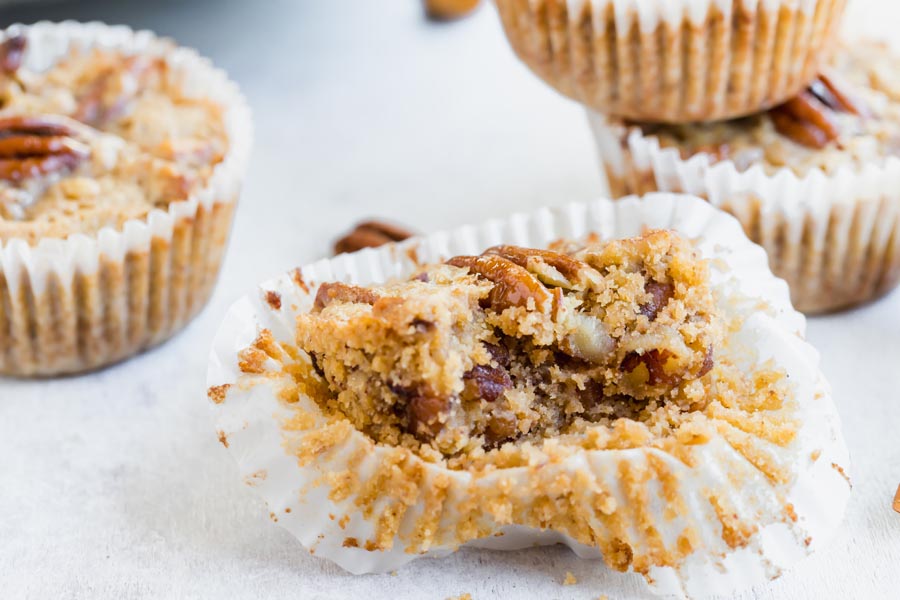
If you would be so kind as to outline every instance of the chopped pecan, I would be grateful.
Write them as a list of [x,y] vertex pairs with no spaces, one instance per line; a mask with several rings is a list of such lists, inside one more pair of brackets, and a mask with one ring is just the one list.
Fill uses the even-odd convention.
[[447,264],[468,270],[486,279],[494,284],[488,299],[489,305],[493,310],[500,312],[510,307],[526,307],[530,299],[534,301],[534,305],[539,311],[552,307],[552,297],[546,288],[528,270],[505,258],[494,255],[484,255],[482,256],[461,256],[450,259]]
[[532,272],[544,284],[562,287],[568,289],[583,289],[587,280],[592,279],[591,275],[597,274],[586,264],[567,255],[549,250],[536,249],[507,245],[500,245],[488,249],[484,254],[500,256]]
[[377,247],[388,243],[402,241],[411,237],[416,234],[400,226],[374,220],[360,223],[350,232],[336,241],[334,247],[334,254],[353,252],[368,247]]
[[654,280],[649,280],[645,283],[644,290],[650,296],[650,300],[639,307],[641,313],[651,321],[655,320],[660,310],[666,306],[674,294],[674,285],[667,283],[661,283]]
[[704,357],[704,360],[698,373],[698,377],[702,377],[711,371],[714,365],[714,350],[712,346],[708,348]]
[[62,119],[50,116],[13,116],[0,119],[0,179],[15,182],[77,167],[89,154],[89,147],[75,139],[75,130]]
[[514,415],[507,413],[498,413],[491,416],[487,423],[486,431],[484,432],[485,438],[485,446],[488,448],[496,447],[507,441],[517,437],[518,433],[518,423]]
[[839,137],[840,131],[832,113],[843,112],[854,114],[865,118],[870,115],[862,103],[843,91],[832,74],[821,74],[818,78],[810,84],[806,90],[785,103],[771,110],[769,114],[777,131],[799,144],[818,149],[822,148]]
[[473,401],[478,399],[482,399],[488,402],[494,402],[502,396],[505,391],[513,386],[513,382],[506,369],[499,367],[493,367],[486,365],[477,365],[463,375],[465,387],[461,396],[465,400]]
[[360,303],[373,305],[379,300],[379,296],[371,290],[361,287],[338,282],[321,284],[318,290],[314,301],[313,310],[318,312],[335,301],[339,302]]
[[27,38],[20,33],[10,36],[0,44],[0,70],[4,74],[8,76],[14,75],[21,66],[27,44]]
[[416,394],[409,397],[406,408],[407,424],[407,430],[421,441],[430,441],[440,432],[444,424],[441,418],[449,410],[449,403],[447,399],[438,397],[428,394]]
[[163,71],[166,63],[160,58],[150,58],[143,56],[128,56],[104,69],[100,73],[79,97],[77,106],[72,116],[78,120],[96,127],[100,127],[120,117],[127,111],[129,103],[139,94],[153,75]]
[[662,350],[652,349],[642,354],[635,352],[629,353],[623,360],[621,364],[621,369],[628,374],[634,371],[643,364],[647,372],[647,385],[653,385],[662,384],[671,385],[677,382],[677,378],[665,371],[665,364],[671,354],[666,350]]

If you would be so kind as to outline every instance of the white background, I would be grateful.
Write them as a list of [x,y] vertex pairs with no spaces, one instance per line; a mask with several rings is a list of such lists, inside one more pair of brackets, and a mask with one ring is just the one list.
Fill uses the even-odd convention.
[[[542,85],[516,61],[502,36],[494,9],[486,5],[469,20],[437,26],[423,20],[416,0],[107,2],[48,4],[0,11],[0,23],[71,17],[94,18],[152,28],[202,50],[239,81],[253,105],[257,123],[256,151],[220,284],[208,309],[182,334],[156,350],[96,374],[44,382],[0,380],[0,598],[367,598],[434,598],[469,592],[476,598],[637,598],[646,595],[640,578],[613,573],[600,563],[581,561],[560,547],[510,553],[466,550],[444,560],[421,560],[393,575],[353,577],[312,556],[268,518],[262,503],[240,482],[235,465],[216,439],[203,385],[209,343],[229,304],[259,281],[329,253],[330,241],[353,221],[371,215],[393,218],[430,231],[545,204],[594,198],[603,192],[583,111]],[[854,492],[845,524],[831,546],[776,581],[738,596],[743,599],[900,598],[900,516],[890,510],[891,497],[900,479],[900,292],[871,305],[846,314],[811,320],[809,337],[821,350],[854,460]],[[900,3],[857,1],[853,20],[895,36]],[[578,585],[561,586],[566,570],[576,574]]]

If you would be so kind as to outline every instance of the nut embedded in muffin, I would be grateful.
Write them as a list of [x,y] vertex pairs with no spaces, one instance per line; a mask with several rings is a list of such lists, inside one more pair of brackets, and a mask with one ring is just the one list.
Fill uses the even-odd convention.
[[705,263],[697,257],[688,242],[666,231],[656,231],[634,239],[545,250],[506,246],[495,247],[478,256],[460,256],[425,268],[409,281],[369,288],[333,283],[320,285],[313,310],[297,319],[297,345],[312,359],[312,373],[327,385],[328,393],[321,400],[327,409],[341,414],[377,441],[434,451],[449,456],[477,449],[489,450],[510,442],[536,441],[578,431],[589,423],[609,423],[618,418],[645,419],[658,409],[691,410],[704,404],[703,386],[694,384],[711,372],[721,325],[714,312]]

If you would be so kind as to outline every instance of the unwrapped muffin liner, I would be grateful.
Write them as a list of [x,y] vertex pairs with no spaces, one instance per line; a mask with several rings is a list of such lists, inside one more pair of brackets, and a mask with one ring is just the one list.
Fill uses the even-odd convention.
[[[267,283],[232,306],[214,341],[208,372],[209,394],[215,413],[219,438],[237,461],[243,480],[265,500],[272,519],[287,529],[314,555],[330,559],[352,573],[389,571],[421,556],[443,556],[465,545],[507,550],[562,542],[583,558],[603,557],[617,568],[640,571],[657,592],[691,596],[726,592],[771,578],[824,543],[840,524],[849,493],[848,458],[830,391],[819,370],[817,352],[802,339],[806,320],[791,307],[786,285],[770,273],[763,250],[747,240],[734,219],[696,198],[656,193],[644,199],[604,200],[516,216],[313,263]],[[655,449],[587,450],[544,441],[525,465],[486,472],[456,471],[425,461],[409,450],[377,444],[342,418],[326,416],[310,397],[284,398],[293,378],[281,369],[292,360],[297,315],[310,310],[319,283],[336,280],[364,285],[412,275],[419,264],[480,252],[498,243],[540,247],[560,238],[582,238],[592,231],[607,239],[639,235],[647,228],[671,228],[690,238],[710,261],[713,283],[721,309],[748,315],[726,350],[748,367],[772,361],[786,370],[793,391],[798,434],[787,447],[741,437],[759,451],[761,462],[789,474],[776,484],[722,437],[691,448],[693,468],[674,456]],[[249,372],[242,351],[265,337],[265,359]],[[743,543],[728,543],[729,533],[745,525],[750,528]],[[663,550],[690,544],[674,563]],[[713,502],[709,490],[722,490]],[[681,507],[676,515],[666,508]]]
[[589,114],[601,161],[613,197],[657,191],[690,193],[704,198],[716,206],[736,216],[750,239],[766,248],[773,272],[788,282],[794,306],[807,313],[818,313],[836,310],[872,300],[894,288],[900,280],[900,158],[887,156],[881,163],[871,163],[859,169],[845,165],[830,173],[814,168],[801,177],[786,167],[772,173],[759,164],[742,171],[732,160],[713,160],[705,152],[683,158],[677,147],[661,148],[658,138],[594,113]]
[[95,236],[77,234],[64,239],[43,239],[33,246],[19,238],[0,243],[0,374],[27,376],[81,372],[114,362],[161,342],[183,327],[206,303],[217,279],[252,141],[252,125],[249,108],[233,81],[192,50],[178,46],[149,32],[98,23],[39,23],[29,26],[14,25],[4,31],[3,38],[22,31],[29,39],[24,66],[38,70],[45,69],[64,56],[70,47],[100,47],[164,57],[185,94],[209,98],[221,104],[230,149],[202,189],[187,200],[171,203],[166,210],[154,209],[146,218],[127,221],[121,229],[104,228]]
[[536,74],[562,93],[602,113],[640,121],[681,122],[716,120],[751,114],[788,100],[814,79],[836,35],[846,0],[495,0],[511,47]]

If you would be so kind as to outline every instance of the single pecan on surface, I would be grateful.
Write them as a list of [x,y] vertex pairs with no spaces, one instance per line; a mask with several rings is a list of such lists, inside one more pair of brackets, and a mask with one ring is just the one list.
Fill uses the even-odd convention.
[[0,118],[0,179],[14,182],[62,171],[74,169],[89,156],[89,147],[76,139],[76,131],[63,119],[51,116],[12,116]]
[[15,34],[3,41],[0,45],[0,72],[8,76],[14,75],[21,66],[27,44],[27,38],[21,34]]
[[150,58],[142,56],[128,56],[102,70],[78,97],[78,103],[72,117],[95,127],[101,127],[126,113],[128,106],[146,85],[151,76],[164,71],[165,63],[161,58]]
[[427,16],[433,20],[443,21],[457,19],[468,14],[478,6],[480,0],[423,0]]
[[834,74],[822,74],[809,85],[802,93],[783,104],[773,109],[769,113],[775,127],[778,132],[799,144],[819,150],[840,136],[839,126],[833,114],[841,112],[864,117],[869,116],[868,109],[858,100],[853,98],[837,83]]
[[372,220],[359,223],[355,228],[334,243],[334,254],[354,252],[364,248],[381,246],[389,243],[402,241],[416,235],[404,227],[379,221]]

